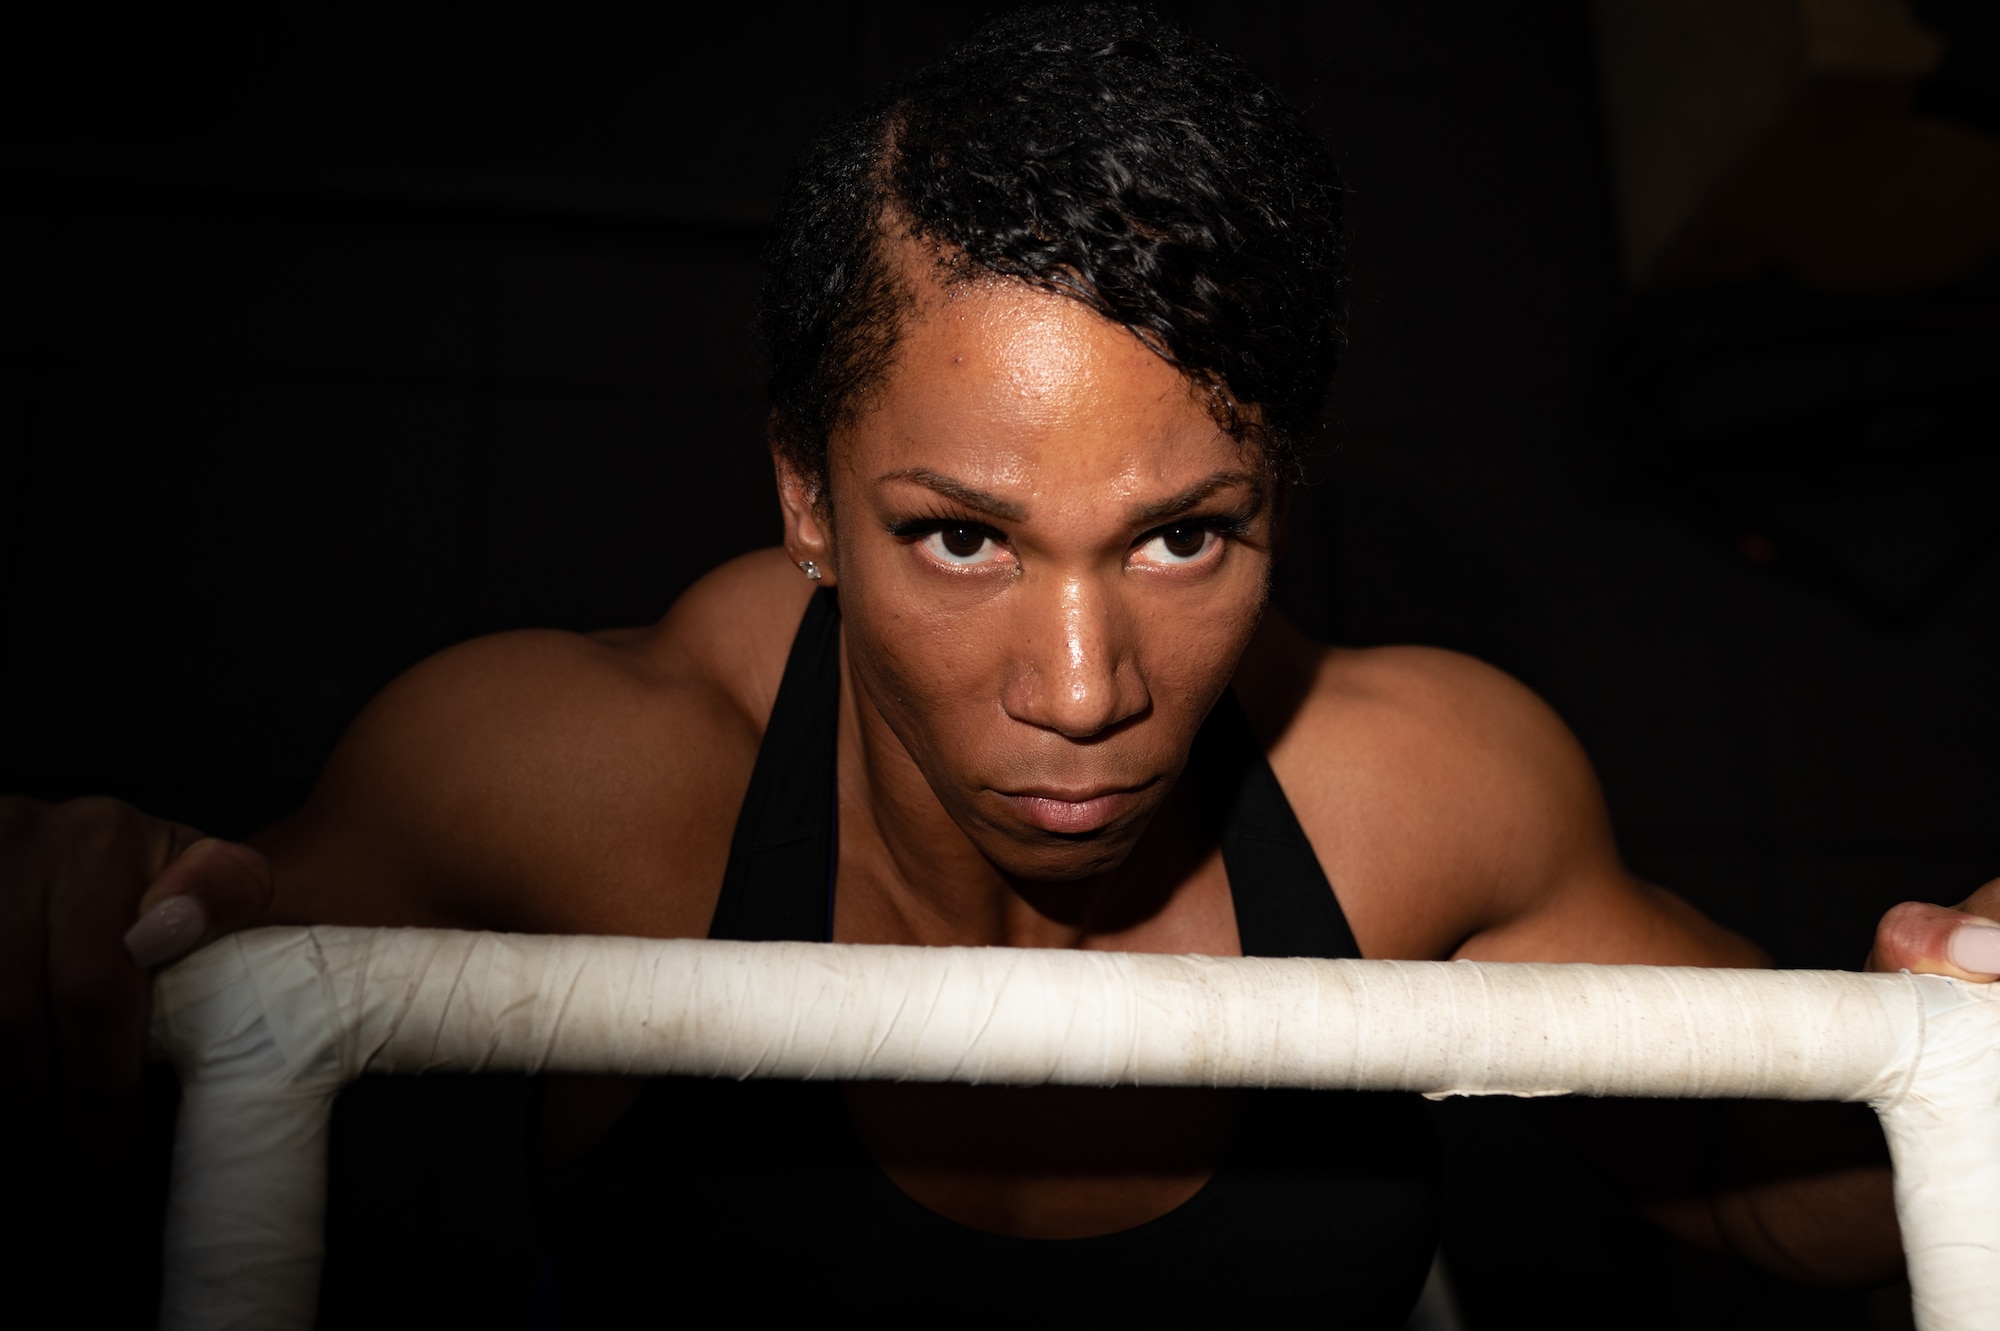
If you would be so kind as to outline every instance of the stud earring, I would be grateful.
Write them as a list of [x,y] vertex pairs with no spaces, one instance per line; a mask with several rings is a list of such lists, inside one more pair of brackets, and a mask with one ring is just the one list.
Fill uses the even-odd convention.
[[819,581],[822,575],[815,562],[810,560],[798,561],[798,566],[808,579],[814,581]]

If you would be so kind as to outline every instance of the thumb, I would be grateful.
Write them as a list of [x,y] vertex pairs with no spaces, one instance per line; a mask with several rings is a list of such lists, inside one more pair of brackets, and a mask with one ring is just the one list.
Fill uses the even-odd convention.
[[2000,929],[1994,917],[2000,916],[2000,880],[1992,880],[1954,908],[1907,902],[1891,909],[1881,920],[1867,969],[1891,971],[1901,969],[1987,983],[2000,976]]
[[139,902],[139,919],[124,936],[126,947],[140,967],[153,968],[178,959],[209,941],[253,924],[270,906],[273,882],[270,865],[261,853],[248,845],[202,837],[181,849],[153,880]]

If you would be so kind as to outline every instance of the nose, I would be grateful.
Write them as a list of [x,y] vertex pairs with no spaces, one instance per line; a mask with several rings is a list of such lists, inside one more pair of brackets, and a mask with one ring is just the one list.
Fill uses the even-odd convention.
[[1131,633],[1113,592],[1083,577],[1068,577],[1043,595],[1025,594],[1013,649],[1017,656],[1001,701],[1010,718],[1076,739],[1091,738],[1144,711],[1151,702],[1134,653]]

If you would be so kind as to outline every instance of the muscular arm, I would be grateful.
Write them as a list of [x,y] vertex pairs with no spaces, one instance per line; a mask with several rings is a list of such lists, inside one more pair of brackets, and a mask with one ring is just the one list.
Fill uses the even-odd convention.
[[[1872,1114],[1862,1106],[1781,1103],[1671,1104],[1581,1102],[1544,1107],[1597,1170],[1640,1200],[1649,1216],[1679,1237],[1714,1250],[1728,1251],[1798,1282],[1825,1285],[1868,1285],[1894,1278],[1902,1263],[1886,1154]],[[1498,799],[1510,823],[1549,830],[1544,841],[1527,840],[1516,861],[1526,866],[1483,903],[1487,920],[1452,955],[1474,959],[1737,967],[1770,965],[1762,949],[1711,921],[1677,895],[1632,877],[1616,854],[1599,788],[1579,745],[1549,709],[1508,681],[1482,681],[1481,688],[1516,754],[1517,782]]]
[[407,672],[370,703],[335,750],[307,806],[254,841],[272,861],[277,894],[265,922],[443,926],[539,932],[698,936],[706,929],[768,700],[797,607],[778,604],[764,625],[753,611],[765,572],[754,557],[722,569],[692,591],[656,629],[594,637],[547,632],[505,634],[453,648]]
[[81,1084],[124,1085],[138,1078],[150,971],[222,936],[258,922],[417,925],[674,936],[701,932],[711,912],[736,812],[806,594],[781,550],[735,559],[690,589],[656,628],[587,637],[552,633],[507,634],[454,648],[411,670],[371,703],[338,747],[306,807],[247,847],[218,841],[110,799],[78,799],[59,806],[0,796],[0,862],[6,867],[0,973],[0,1040],[16,1051],[0,1070],[33,1082],[57,1072]]
[[[1273,764],[1315,843],[1367,956],[1739,967],[1770,965],[1761,949],[1708,919],[1673,893],[1638,880],[1620,863],[1597,779],[1574,737],[1542,702],[1499,672],[1454,654],[1418,649],[1347,653],[1314,650],[1311,685],[1272,749]],[[1813,1284],[1865,1285],[1894,1277],[1901,1264],[1885,1156],[1871,1114],[1852,1106],[1581,1101],[1542,1106],[1561,1125],[1558,1134],[1672,1232],[1701,1246],[1730,1251],[1789,1278]]]

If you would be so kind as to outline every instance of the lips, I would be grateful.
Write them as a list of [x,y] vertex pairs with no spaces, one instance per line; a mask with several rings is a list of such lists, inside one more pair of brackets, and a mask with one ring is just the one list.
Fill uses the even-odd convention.
[[1044,831],[1061,834],[1074,834],[1094,832],[1108,825],[1133,808],[1138,800],[1138,792],[1133,790],[1112,790],[1074,798],[1038,792],[1000,793],[1002,800],[1023,820]]

